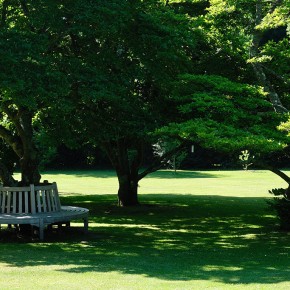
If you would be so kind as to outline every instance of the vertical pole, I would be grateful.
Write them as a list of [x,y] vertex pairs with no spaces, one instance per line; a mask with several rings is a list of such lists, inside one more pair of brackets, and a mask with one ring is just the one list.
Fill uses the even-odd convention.
[[39,238],[42,242],[44,238],[44,226],[43,219],[40,218],[39,221]]
[[176,174],[176,156],[174,153],[173,160],[173,165],[174,171]]

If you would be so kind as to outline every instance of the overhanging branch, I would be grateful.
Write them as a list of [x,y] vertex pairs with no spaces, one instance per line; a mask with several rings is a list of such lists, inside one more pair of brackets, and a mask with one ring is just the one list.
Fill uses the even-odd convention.
[[149,174],[156,171],[162,167],[167,160],[168,160],[174,155],[178,153],[182,150],[188,145],[188,141],[183,141],[180,145],[171,150],[167,152],[162,156],[156,159],[151,166],[150,166],[141,173],[138,176],[138,180],[140,180]]
[[287,182],[290,187],[290,177],[283,172],[277,168],[275,167],[262,162],[255,162],[255,164],[265,169],[269,170],[274,173],[280,177],[286,182]]

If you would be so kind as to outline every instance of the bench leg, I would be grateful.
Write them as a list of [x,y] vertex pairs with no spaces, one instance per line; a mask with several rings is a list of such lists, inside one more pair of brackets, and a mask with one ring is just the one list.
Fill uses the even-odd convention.
[[88,233],[88,218],[85,218],[84,221],[84,233]]
[[43,219],[40,219],[39,222],[39,239],[42,240],[44,239],[44,226]]

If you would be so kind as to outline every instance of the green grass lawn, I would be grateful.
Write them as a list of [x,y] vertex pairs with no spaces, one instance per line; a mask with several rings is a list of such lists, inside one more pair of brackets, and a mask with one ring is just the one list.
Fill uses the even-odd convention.
[[81,231],[81,223],[74,223],[72,228],[46,233],[46,240],[42,243],[26,238],[17,237],[13,231],[3,228],[0,233],[1,248],[0,263],[0,289],[157,289],[290,289],[289,255],[290,251],[290,233],[280,232],[274,213],[269,210],[265,200],[271,198],[267,190],[277,187],[285,187],[286,183],[268,171],[180,171],[175,175],[169,171],[160,171],[142,180],[139,187],[141,207],[125,208],[117,208],[116,203],[117,181],[113,171],[81,171],[79,172],[51,172],[43,175],[44,180],[57,181],[63,204],[83,206],[90,209],[90,223],[89,234],[84,236]]

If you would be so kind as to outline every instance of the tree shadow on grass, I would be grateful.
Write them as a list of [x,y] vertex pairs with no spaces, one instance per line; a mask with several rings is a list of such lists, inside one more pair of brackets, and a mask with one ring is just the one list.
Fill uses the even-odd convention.
[[224,175],[220,173],[217,173],[217,171],[213,171],[213,173],[208,172],[196,171],[179,170],[175,172],[174,170],[160,170],[150,174],[149,178],[152,179],[156,178],[161,179],[172,179],[177,178],[175,179],[190,178],[220,178],[224,177]]
[[52,170],[44,172],[44,174],[48,174],[50,175],[52,174],[57,176],[58,175],[62,175],[73,176],[77,178],[87,177],[100,178],[112,178],[117,177],[116,174],[117,173],[113,170],[70,170],[72,171],[66,170],[67,171],[59,170]]
[[[86,237],[77,229],[73,228],[57,234],[47,233],[46,243],[31,243],[21,244],[11,240],[12,243],[1,243],[2,251],[0,261],[15,267],[50,265],[57,265],[64,266],[60,271],[72,273],[101,272],[119,271],[125,274],[135,274],[172,281],[209,280],[228,284],[275,283],[290,281],[289,260],[290,247],[289,242],[290,234],[277,231],[276,219],[268,209],[263,198],[252,198],[236,197],[180,195],[169,194],[167,195],[147,195],[143,199],[144,206],[129,208],[119,208],[115,206],[111,195],[98,196],[94,195],[89,196],[65,197],[64,202],[90,208],[91,214],[90,232]],[[4,230],[1,234],[3,239]]]
[[[222,173],[217,173],[217,171],[213,171],[213,173],[208,172],[197,171],[183,170],[179,170],[175,172],[174,170],[159,170],[150,174],[149,178],[168,179],[172,179],[177,178],[175,179],[188,178],[220,178],[224,176]],[[87,177],[102,178],[113,178],[117,177],[114,170],[84,170],[80,171],[65,171],[65,173],[62,171],[49,171],[45,174],[62,175],[74,176],[77,178]]]

